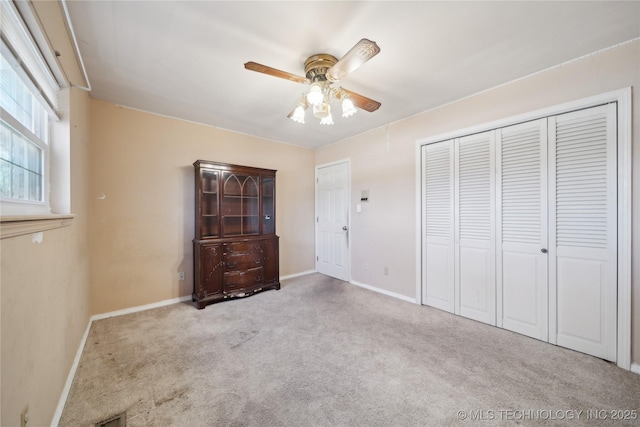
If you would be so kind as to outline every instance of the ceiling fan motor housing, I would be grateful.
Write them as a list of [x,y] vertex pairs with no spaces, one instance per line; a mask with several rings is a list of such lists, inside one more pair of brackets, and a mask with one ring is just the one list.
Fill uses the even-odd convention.
[[337,58],[328,54],[317,54],[311,56],[305,61],[304,66],[306,78],[313,82],[327,81],[326,73],[332,66],[338,62]]

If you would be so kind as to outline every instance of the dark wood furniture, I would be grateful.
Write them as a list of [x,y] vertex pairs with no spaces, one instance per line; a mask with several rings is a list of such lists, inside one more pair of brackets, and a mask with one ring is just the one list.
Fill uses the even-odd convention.
[[193,300],[199,310],[210,304],[231,298],[248,296],[265,289],[280,289],[278,236],[275,235],[275,170],[264,169],[199,160],[194,163],[195,171],[195,223],[194,254],[194,285]]

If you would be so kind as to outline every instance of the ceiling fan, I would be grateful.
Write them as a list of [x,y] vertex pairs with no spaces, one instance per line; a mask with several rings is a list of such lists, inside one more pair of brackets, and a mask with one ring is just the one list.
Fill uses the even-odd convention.
[[379,53],[380,49],[376,43],[367,39],[362,39],[339,60],[331,55],[322,53],[310,56],[304,63],[305,77],[300,76],[253,62],[248,62],[244,64],[245,69],[262,73],[300,83],[310,85],[307,93],[303,95],[297,105],[287,117],[297,122],[304,123],[305,110],[312,106],[314,116],[319,119],[321,124],[333,124],[330,103],[335,100],[342,100],[343,117],[349,117],[357,112],[356,106],[361,109],[371,112],[375,111],[380,107],[381,103],[338,86],[332,86]]

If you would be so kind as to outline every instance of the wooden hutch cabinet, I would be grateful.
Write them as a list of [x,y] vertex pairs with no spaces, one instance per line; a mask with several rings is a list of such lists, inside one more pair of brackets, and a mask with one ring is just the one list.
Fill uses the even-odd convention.
[[279,253],[278,238],[275,234],[275,170],[257,168],[198,160],[194,163],[195,171],[195,228],[194,249],[194,286],[193,299],[198,309],[229,298],[249,296],[259,291],[269,289],[280,289],[279,274]]

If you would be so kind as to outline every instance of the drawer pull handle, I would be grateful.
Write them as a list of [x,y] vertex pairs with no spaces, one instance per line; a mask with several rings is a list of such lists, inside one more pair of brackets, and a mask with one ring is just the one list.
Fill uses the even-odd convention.
[[254,249],[259,250],[260,249],[260,245],[256,245],[255,244]]
[[270,220],[271,218],[271,216],[269,215],[265,215],[264,218],[266,220]]
[[258,283],[261,282],[262,282],[263,278],[262,280],[262,277],[257,277],[253,279],[255,280],[254,281]]
[[235,268],[237,264],[235,263],[227,263],[227,268]]
[[254,262],[256,265],[260,265],[262,262],[262,260],[256,260]]

